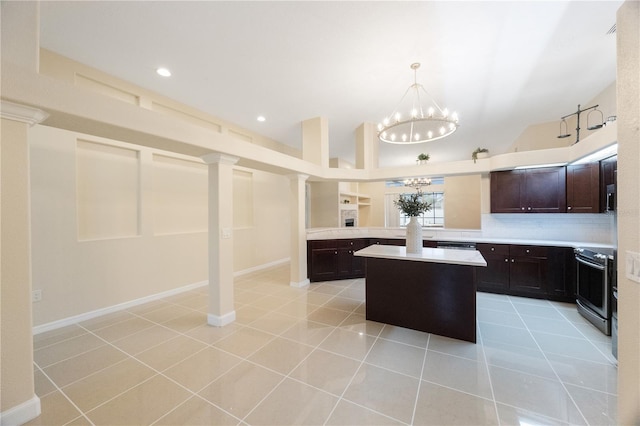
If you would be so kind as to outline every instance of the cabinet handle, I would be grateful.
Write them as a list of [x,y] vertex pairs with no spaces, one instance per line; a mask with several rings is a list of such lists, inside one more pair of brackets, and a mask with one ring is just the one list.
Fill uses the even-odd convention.
[[528,207],[529,212],[531,209],[531,207]]
[[505,262],[508,262],[510,260],[506,258],[505,257]]
[[525,207],[522,207],[521,210],[524,211],[525,209]]
[[511,262],[514,263],[515,261],[515,259],[511,259]]
[[337,255],[339,253],[336,251],[333,253]]
[[353,242],[350,242],[350,245],[353,245]]
[[491,247],[491,251],[495,251],[495,248],[493,247]]
[[352,251],[350,250],[347,252],[350,254],[352,254]]
[[527,248],[526,253],[530,253],[530,250],[528,249]]
[[567,210],[571,210],[572,208],[573,207],[569,206],[568,205]]

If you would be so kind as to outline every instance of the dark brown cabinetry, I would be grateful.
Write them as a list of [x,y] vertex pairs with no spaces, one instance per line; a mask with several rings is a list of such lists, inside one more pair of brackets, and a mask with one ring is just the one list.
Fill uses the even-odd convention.
[[386,239],[382,238],[380,239],[369,239],[369,245],[378,244],[385,245],[404,246],[406,241],[405,239]]
[[528,294],[544,294],[546,290],[548,256],[546,247],[510,245],[510,289],[517,293]]
[[566,170],[567,202],[567,213],[597,213],[601,210],[600,201],[600,168],[598,163],[588,163],[579,165],[567,166]]
[[499,244],[492,244],[480,243],[475,246],[484,257],[487,263],[487,267],[483,268],[477,268],[477,287],[479,291],[499,292],[500,293],[509,291],[510,264],[509,249],[509,245]]
[[309,277],[311,281],[316,281],[333,280],[337,279],[338,261],[338,257],[337,240],[316,240],[312,241],[308,241],[307,254],[307,260]]
[[365,272],[365,263],[364,258],[354,256],[353,253],[369,245],[367,239],[352,239],[350,240],[337,240],[338,250],[338,269],[337,278],[340,279],[352,278],[364,276]]
[[491,213],[553,213],[566,212],[566,172],[564,167],[551,167],[517,170],[491,172]]
[[309,277],[312,282],[364,277],[365,272],[365,265],[364,258],[354,256],[353,253],[369,245],[369,239],[341,239],[337,240],[318,240],[308,241],[307,248],[307,261]]
[[480,291],[568,301],[574,300],[573,280],[570,269],[573,252],[571,248],[536,246],[478,243],[477,247],[487,262],[487,268],[477,268],[477,287]]
[[606,159],[600,161],[600,212],[605,213],[607,210],[606,202],[607,204],[607,186],[616,183],[617,156],[613,156]]

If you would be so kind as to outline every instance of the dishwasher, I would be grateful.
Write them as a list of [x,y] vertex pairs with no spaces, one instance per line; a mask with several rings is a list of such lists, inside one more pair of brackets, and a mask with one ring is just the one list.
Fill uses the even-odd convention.
[[435,247],[445,249],[468,250],[476,250],[476,243],[470,242],[459,242],[443,241],[439,241]]

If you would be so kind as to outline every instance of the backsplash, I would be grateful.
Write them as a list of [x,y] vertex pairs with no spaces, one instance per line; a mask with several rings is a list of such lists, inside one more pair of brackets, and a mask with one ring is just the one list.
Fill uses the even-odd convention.
[[501,238],[531,240],[550,240],[573,241],[602,244],[613,244],[614,240],[612,233],[614,228],[613,216],[605,214],[483,214],[481,218],[482,230],[437,230],[437,237],[453,236],[462,237]]
[[[491,239],[502,240],[518,240],[534,242],[539,240],[610,245],[614,243],[613,233],[614,225],[612,215],[602,214],[536,214],[483,214],[481,218],[482,230],[437,228],[427,227],[423,228],[423,238],[435,240],[450,240],[486,241]],[[406,228],[397,227],[391,228],[379,228],[373,227],[365,228],[356,227],[352,228],[316,228],[307,230],[307,238],[311,240],[322,239],[347,238],[405,238]]]

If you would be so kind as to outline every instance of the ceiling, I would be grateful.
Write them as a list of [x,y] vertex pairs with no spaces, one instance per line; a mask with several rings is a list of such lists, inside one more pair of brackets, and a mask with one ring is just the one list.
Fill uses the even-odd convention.
[[[317,116],[328,117],[330,156],[355,162],[355,130],[362,122],[378,122],[395,108],[413,78],[410,63],[421,62],[417,78],[440,105],[460,114],[460,128],[452,136],[435,142],[407,146],[380,144],[380,167],[412,165],[418,153],[430,153],[432,162],[468,159],[476,146],[488,147],[493,154],[504,153],[528,125],[557,120],[593,98],[616,79],[615,35],[607,35],[621,1],[536,1],[310,2],[233,1],[173,2],[138,1],[126,2],[46,2],[41,2],[41,46],[301,150],[301,121]],[[160,66],[168,67],[174,75],[166,79],[154,72]],[[257,122],[258,115],[266,116],[266,122]]]

